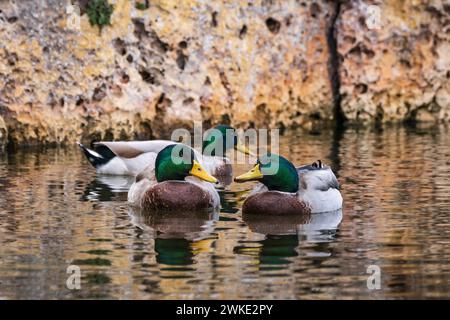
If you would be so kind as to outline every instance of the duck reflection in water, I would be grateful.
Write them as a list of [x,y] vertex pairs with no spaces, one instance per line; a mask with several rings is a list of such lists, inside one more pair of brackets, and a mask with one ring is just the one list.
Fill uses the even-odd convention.
[[219,215],[217,210],[208,210],[191,212],[187,211],[159,211],[151,212],[136,208],[130,206],[129,212],[133,224],[137,227],[150,233],[154,239],[155,243],[156,261],[160,264],[177,266],[193,264],[195,255],[201,252],[208,252],[213,241],[211,234],[214,230],[214,221],[218,220]]
[[328,251],[326,247],[321,246],[321,243],[327,243],[335,240],[337,230],[342,218],[342,210],[322,213],[278,216],[268,215],[242,214],[243,220],[252,232],[264,235],[264,239],[257,242],[260,246],[256,247],[252,246],[248,247],[243,246],[235,248],[235,252],[239,254],[249,254],[258,256],[259,263],[262,270],[274,270],[282,269],[287,265],[291,263],[291,258],[299,255],[299,248],[303,242],[316,244],[320,247],[320,256],[324,257],[332,255]]
[[81,200],[86,201],[98,201],[102,202],[117,201],[127,201],[127,193],[129,189],[134,182],[134,177],[126,176],[121,176],[103,175],[99,174],[94,177],[89,184],[87,184],[85,188],[81,197]]
[[269,235],[290,235],[295,234],[299,236],[304,236],[305,240],[309,242],[320,242],[325,239],[320,235],[327,235],[327,239],[332,240],[329,236],[335,234],[342,219],[342,209],[338,210],[321,213],[290,215],[279,215],[281,216],[267,215],[243,214],[243,220],[253,232]]

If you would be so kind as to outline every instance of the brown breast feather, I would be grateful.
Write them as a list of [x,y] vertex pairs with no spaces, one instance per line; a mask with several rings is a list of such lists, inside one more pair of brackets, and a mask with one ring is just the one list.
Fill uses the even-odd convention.
[[295,194],[288,194],[275,191],[268,191],[266,192],[258,193],[247,198],[243,205],[243,209],[242,210],[243,214],[256,214],[263,215],[261,214],[274,215],[281,215],[310,214],[311,208],[305,203],[299,200]]
[[178,210],[193,211],[211,208],[213,203],[211,195],[195,184],[183,181],[166,181],[159,183],[149,189],[145,194],[142,203],[142,207],[149,210]]

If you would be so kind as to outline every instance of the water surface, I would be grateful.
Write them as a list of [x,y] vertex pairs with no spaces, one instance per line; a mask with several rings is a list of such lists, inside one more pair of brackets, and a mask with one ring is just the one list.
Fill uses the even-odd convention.
[[[99,298],[112,299],[191,299],[202,298],[225,299],[311,299],[320,298],[368,299],[450,298],[450,142],[449,128],[442,126],[422,127],[388,127],[382,130],[349,128],[343,131],[308,134],[289,130],[281,139],[281,153],[299,165],[321,159],[332,166],[342,186],[345,207],[339,212],[314,215],[313,219],[294,219],[242,217],[240,210],[243,200],[254,184],[233,184],[221,191],[222,209],[217,213],[199,213],[195,215],[168,215],[148,216],[132,210],[126,205],[127,188],[132,181],[128,178],[99,176],[75,146],[71,148],[18,151],[0,155],[0,299],[39,299]],[[69,290],[66,286],[68,265],[77,265],[82,269],[81,290]],[[368,265],[378,265],[381,271],[381,288],[373,291],[367,288]],[[236,166],[236,174],[244,172],[250,166]]]

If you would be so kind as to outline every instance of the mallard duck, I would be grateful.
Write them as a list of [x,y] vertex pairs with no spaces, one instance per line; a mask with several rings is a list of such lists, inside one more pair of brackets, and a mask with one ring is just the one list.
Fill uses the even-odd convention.
[[[174,143],[174,141],[166,140],[153,140],[149,141],[120,141],[116,142],[106,141],[96,142],[92,144],[92,149],[87,148],[82,144],[78,142],[79,147],[82,149],[88,160],[96,169],[98,173],[114,175],[127,175],[136,176],[147,167],[150,162],[156,160],[156,154],[164,148]],[[227,176],[232,174],[232,169],[230,161],[225,157],[226,151],[232,148],[250,155],[250,151],[243,145],[238,140],[235,129],[226,125],[219,125],[214,127],[204,139],[202,148],[203,154],[194,150],[196,157],[201,165],[211,174],[217,176]]]
[[205,209],[213,209],[218,207],[220,203],[220,199],[218,193],[212,183],[216,183],[217,179],[212,176],[201,166],[196,157],[193,149],[183,144],[173,144],[164,148],[158,153],[154,162],[150,164],[147,168],[137,175],[135,180],[128,193],[128,202],[133,206],[147,210],[172,210],[193,211]]
[[255,165],[250,171],[235,178],[235,182],[257,181],[261,184],[256,187],[245,201],[242,209],[244,214],[260,214],[264,213],[277,215],[292,214],[306,214],[333,211],[341,208],[343,200],[339,190],[339,184],[334,174],[329,166],[324,166],[320,160],[312,165],[307,165],[296,168],[292,163],[280,155],[272,154],[266,154],[258,159]]

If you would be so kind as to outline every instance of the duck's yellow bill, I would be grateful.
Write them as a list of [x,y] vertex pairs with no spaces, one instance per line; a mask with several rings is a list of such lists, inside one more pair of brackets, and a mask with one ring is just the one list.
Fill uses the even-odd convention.
[[217,179],[212,176],[202,167],[198,161],[194,160],[193,163],[193,165],[190,171],[189,170],[189,174],[198,178],[205,181],[213,183],[217,183]]
[[257,164],[249,171],[248,172],[236,177],[234,180],[236,182],[243,182],[247,181],[258,180],[262,178],[264,176],[263,175],[260,170],[260,164]]

